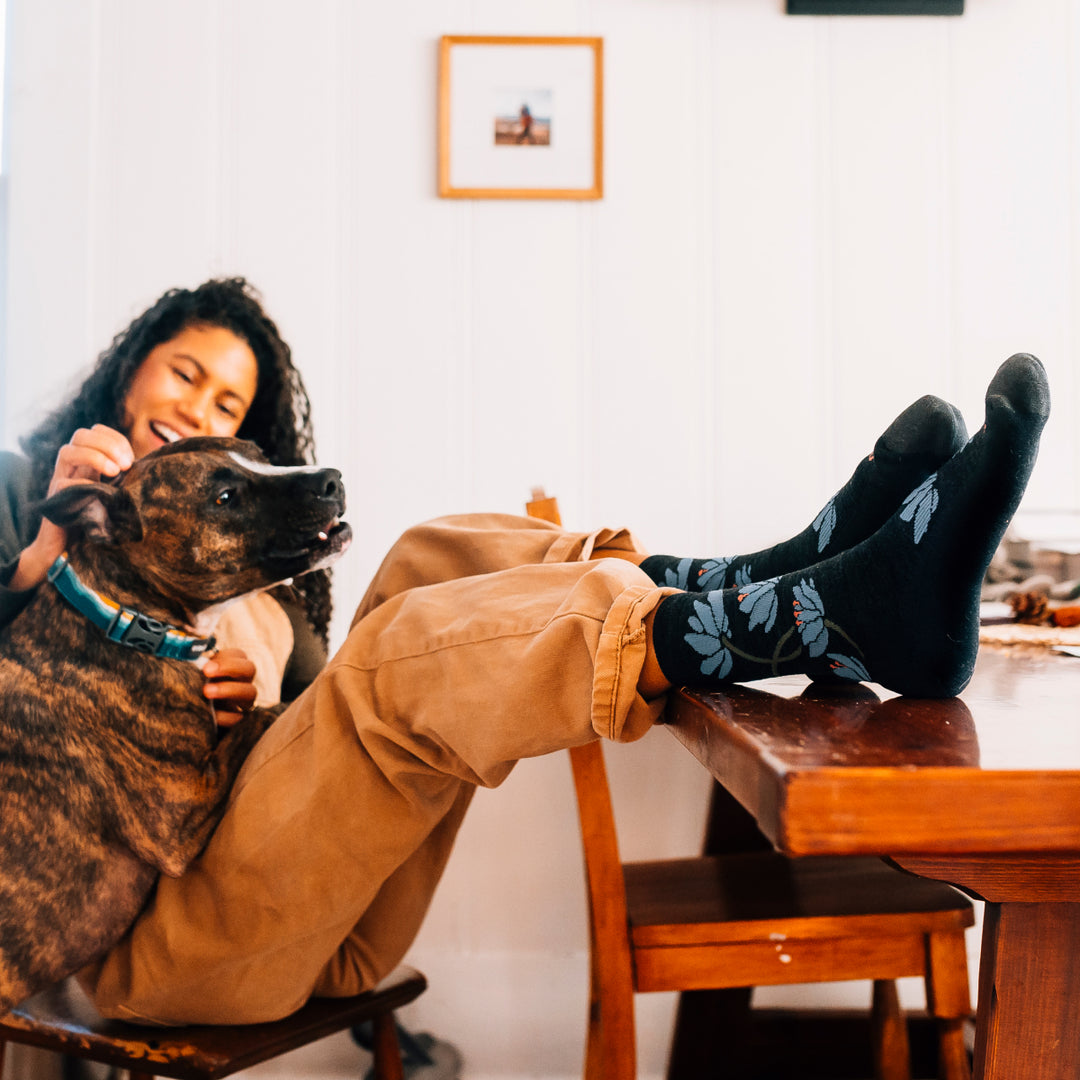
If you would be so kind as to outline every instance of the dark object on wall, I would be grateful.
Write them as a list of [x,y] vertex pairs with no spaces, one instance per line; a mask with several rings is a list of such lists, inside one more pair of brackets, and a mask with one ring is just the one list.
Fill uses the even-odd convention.
[[962,15],[964,10],[964,0],[787,0],[786,14],[795,15]]

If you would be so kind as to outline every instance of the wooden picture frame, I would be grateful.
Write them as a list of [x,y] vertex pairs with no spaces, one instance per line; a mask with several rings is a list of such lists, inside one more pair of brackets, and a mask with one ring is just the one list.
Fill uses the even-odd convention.
[[603,191],[603,38],[593,37],[443,36],[440,40],[438,166],[438,194],[444,198],[600,199]]

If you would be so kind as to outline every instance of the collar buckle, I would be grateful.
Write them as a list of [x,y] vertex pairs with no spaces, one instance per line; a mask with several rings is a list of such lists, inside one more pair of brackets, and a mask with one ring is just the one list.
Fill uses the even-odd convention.
[[157,655],[166,638],[169,628],[165,623],[140,613],[130,612],[134,617],[118,639],[123,644],[140,652],[151,655]]

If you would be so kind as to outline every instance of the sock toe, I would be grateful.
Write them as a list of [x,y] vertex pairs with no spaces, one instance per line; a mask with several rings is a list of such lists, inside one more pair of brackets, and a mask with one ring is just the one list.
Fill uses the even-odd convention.
[[1047,376],[1044,365],[1033,355],[1026,353],[1016,353],[1001,365],[988,386],[986,397],[988,420],[992,411],[1006,406],[1020,416],[1044,423],[1050,414],[1050,396]]
[[932,395],[925,395],[902,412],[879,438],[874,450],[875,459],[890,461],[902,458],[917,458],[936,463],[946,460],[961,449],[967,440],[967,433],[962,416],[957,409],[942,399]]

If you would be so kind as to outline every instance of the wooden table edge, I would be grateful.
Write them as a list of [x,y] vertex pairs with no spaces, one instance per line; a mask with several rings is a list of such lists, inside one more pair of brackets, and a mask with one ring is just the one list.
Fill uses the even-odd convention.
[[[1024,851],[1069,855],[1080,853],[1080,772],[1067,770],[998,770],[967,766],[788,766],[732,723],[719,732],[702,714],[704,707],[693,697],[677,691],[669,705],[665,719],[674,736],[745,806],[777,849],[791,856],[872,854],[899,855],[989,854],[1018,851],[1017,830],[1022,830]],[[952,820],[962,827],[943,832],[941,820]]]

